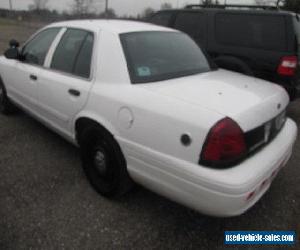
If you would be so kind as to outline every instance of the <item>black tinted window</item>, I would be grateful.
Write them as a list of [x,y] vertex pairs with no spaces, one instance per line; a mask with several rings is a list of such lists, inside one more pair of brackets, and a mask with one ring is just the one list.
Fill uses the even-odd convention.
[[296,36],[295,41],[296,44],[295,45],[297,52],[299,60],[300,60],[300,21],[299,17],[294,17],[294,27]]
[[210,67],[207,59],[194,41],[185,34],[177,32],[139,32],[124,34],[121,35],[121,39],[125,53],[132,82],[135,83],[143,83],[155,81],[160,81],[178,77],[190,75],[209,71]]
[[90,76],[91,62],[93,49],[93,45],[94,39],[92,34],[88,34],[86,38],[78,55],[78,58],[75,64],[74,69],[74,74],[85,78],[89,78]]
[[263,49],[270,50],[277,50],[284,51],[287,47],[285,18],[282,16],[261,15],[241,14],[216,14],[216,37],[218,42],[223,44],[236,46],[243,47]]
[[39,33],[30,41],[26,44],[22,51],[22,54],[24,58],[24,61],[31,64],[42,65],[43,65],[47,54],[49,49],[51,45],[58,33],[60,29],[58,28],[50,28]]
[[194,39],[198,42],[202,44],[204,44],[206,36],[205,34],[206,28],[206,24],[205,17],[203,13],[184,12],[178,14],[176,20],[175,24],[175,28],[184,32],[191,36]]
[[294,18],[294,26],[296,35],[298,39],[298,44],[300,44],[300,19],[295,17]]
[[163,13],[159,13],[153,16],[150,21],[155,24],[163,26],[169,26],[171,17],[172,17],[172,13],[170,12],[161,12]]
[[93,43],[93,35],[89,32],[77,29],[68,29],[62,38],[60,42],[57,47],[52,59],[51,68],[54,69],[84,77],[89,77]]

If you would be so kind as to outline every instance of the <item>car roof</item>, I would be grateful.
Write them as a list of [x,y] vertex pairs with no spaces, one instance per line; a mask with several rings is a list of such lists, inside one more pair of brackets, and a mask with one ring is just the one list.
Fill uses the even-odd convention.
[[51,24],[46,27],[67,27],[84,29],[88,29],[97,32],[100,30],[104,30],[119,34],[124,33],[136,32],[145,31],[176,31],[172,29],[160,26],[143,22],[135,21],[123,20],[119,20],[101,19],[103,20],[95,19],[90,19],[88,20],[78,20],[59,22]]

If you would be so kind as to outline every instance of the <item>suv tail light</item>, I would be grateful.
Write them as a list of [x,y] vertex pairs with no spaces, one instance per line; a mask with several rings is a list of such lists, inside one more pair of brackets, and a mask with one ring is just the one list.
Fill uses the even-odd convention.
[[298,63],[298,59],[297,56],[286,56],[282,58],[279,66],[278,67],[277,72],[279,75],[286,76],[294,76],[297,68]]
[[231,166],[235,164],[243,158],[247,153],[247,148],[244,134],[242,130],[236,122],[229,118],[225,118],[218,122],[210,131],[206,139],[201,155],[199,163],[207,166],[214,167],[223,168]]

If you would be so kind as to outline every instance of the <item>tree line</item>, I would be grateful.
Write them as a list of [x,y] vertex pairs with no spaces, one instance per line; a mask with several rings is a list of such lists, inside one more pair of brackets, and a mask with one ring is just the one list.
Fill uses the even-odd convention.
[[[147,17],[155,11],[151,8],[145,8],[144,11],[136,16],[128,15],[118,16],[113,8],[104,9],[105,0],[100,1],[98,0],[74,0],[68,7],[68,11],[58,12],[57,10],[53,10],[49,9],[49,0],[32,0],[31,4],[29,4],[27,11],[20,11],[12,9],[10,10],[0,9],[0,17],[6,17],[15,16],[20,17],[26,19],[33,19],[50,20],[48,21],[64,19],[89,18],[114,18],[137,19],[142,19]],[[161,3],[161,9],[171,9],[172,5],[169,3]]]

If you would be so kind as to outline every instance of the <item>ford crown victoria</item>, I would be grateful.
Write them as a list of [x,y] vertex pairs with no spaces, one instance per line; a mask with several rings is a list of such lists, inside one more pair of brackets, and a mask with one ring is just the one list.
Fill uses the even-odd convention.
[[101,195],[112,197],[125,193],[136,182],[166,197],[203,213],[216,216],[232,216],[241,214],[254,205],[268,189],[277,174],[290,158],[297,131],[295,123],[285,115],[289,97],[283,88],[263,80],[216,68],[197,45],[186,35],[176,30],[138,22],[110,20],[79,20],[52,24],[37,32],[20,48],[16,40],[10,41],[10,47],[0,59],[0,111],[5,114],[11,113],[16,106],[23,109],[65,138],[80,147],[84,171],[93,186]]

